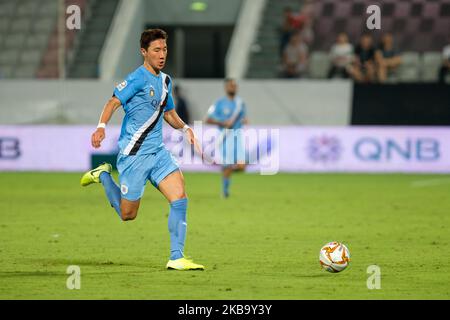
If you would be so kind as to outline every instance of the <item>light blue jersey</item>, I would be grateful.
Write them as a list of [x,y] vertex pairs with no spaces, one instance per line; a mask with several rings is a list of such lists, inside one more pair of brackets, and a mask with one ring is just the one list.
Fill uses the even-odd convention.
[[130,201],[135,201],[141,198],[148,180],[157,187],[166,176],[179,169],[177,162],[171,154],[164,146],[162,132],[162,113],[175,108],[171,92],[172,87],[170,77],[162,72],[157,76],[154,75],[143,66],[141,66],[128,76],[125,81],[118,85],[114,91],[114,95],[121,101],[125,114],[122,125],[119,141],[120,152],[117,161],[117,166],[119,173],[121,196]]
[[235,97],[232,101],[227,97],[223,97],[215,102],[208,111],[208,117],[212,119],[217,121],[224,122],[229,120],[233,120],[233,125],[232,129],[239,129],[242,127],[242,123],[246,116],[246,107],[244,103],[240,97]]
[[238,163],[245,163],[245,150],[242,138],[241,130],[237,130],[242,128],[243,122],[246,117],[246,106],[240,97],[236,97],[232,100],[227,97],[223,97],[215,102],[208,110],[208,117],[219,122],[232,121],[233,124],[231,129],[224,130],[224,128],[220,126],[221,133],[218,138],[217,143],[220,149],[222,165],[224,168]]
[[127,76],[125,80],[115,88],[114,94],[121,102],[126,115],[123,120],[119,142],[120,153],[124,155],[141,155],[155,153],[164,147],[162,132],[162,116],[163,112],[171,110],[175,107],[172,96],[172,84],[169,76],[162,72],[156,77],[142,65],[133,72]]

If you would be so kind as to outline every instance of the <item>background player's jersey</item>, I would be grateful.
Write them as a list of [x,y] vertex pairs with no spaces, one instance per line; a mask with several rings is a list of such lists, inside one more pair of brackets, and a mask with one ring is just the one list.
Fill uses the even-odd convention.
[[232,129],[239,129],[242,127],[242,123],[246,116],[246,107],[244,103],[240,97],[236,96],[232,101],[228,97],[224,97],[218,100],[209,108],[208,113],[208,117],[213,119],[217,121],[223,122],[231,119],[235,119]]
[[156,152],[164,147],[162,135],[162,124],[163,112],[171,110],[175,107],[172,96],[172,85],[169,76],[161,72],[158,76],[154,75],[143,66],[142,66],[127,76],[126,80],[117,86],[114,91],[114,95],[121,101],[125,114],[122,125],[119,143],[120,152],[125,155],[147,154]]

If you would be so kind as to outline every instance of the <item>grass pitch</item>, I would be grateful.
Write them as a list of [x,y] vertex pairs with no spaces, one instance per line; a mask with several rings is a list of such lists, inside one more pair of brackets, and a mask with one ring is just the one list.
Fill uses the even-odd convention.
[[[78,185],[81,174],[29,173],[0,173],[0,299],[432,299],[450,299],[450,268],[448,250],[450,242],[450,179],[444,176],[410,175],[322,175],[280,174],[275,176],[235,175],[231,186],[232,198],[225,200],[220,198],[220,176],[216,174],[185,174],[189,202],[186,253],[207,268],[204,272],[178,272],[165,270],[169,249],[169,235],[167,229],[168,206],[164,199],[151,185],[147,186],[137,220],[122,223],[108,203],[100,184],[82,188]],[[318,261],[319,248],[331,240],[343,241],[350,249],[352,260],[348,269],[338,274],[330,274],[320,268]],[[368,265],[378,265],[381,269],[381,290],[369,290],[366,286]],[[67,269],[72,264],[81,268],[81,290],[66,289]]]

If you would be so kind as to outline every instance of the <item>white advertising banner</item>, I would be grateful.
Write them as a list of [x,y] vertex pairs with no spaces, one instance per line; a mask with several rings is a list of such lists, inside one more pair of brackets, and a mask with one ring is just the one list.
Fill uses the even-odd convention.
[[[243,141],[246,151],[246,158],[249,163],[249,171],[270,174],[281,172],[395,172],[450,173],[450,128],[438,127],[264,127],[250,126],[243,131]],[[100,149],[91,148],[90,142],[92,131],[92,126],[0,126],[0,171],[84,171],[90,169],[92,156],[96,154],[114,154],[118,152],[117,143],[121,127],[113,126],[107,128],[107,136]],[[205,163],[198,157],[192,157],[193,152],[182,142],[182,133],[165,126],[164,131],[164,141],[167,147],[178,160],[182,169],[186,171],[216,171],[220,168],[218,164]],[[204,159],[213,159],[220,164],[220,158],[214,149],[220,136],[218,130],[209,126],[202,127],[198,124],[194,128],[204,151]]]

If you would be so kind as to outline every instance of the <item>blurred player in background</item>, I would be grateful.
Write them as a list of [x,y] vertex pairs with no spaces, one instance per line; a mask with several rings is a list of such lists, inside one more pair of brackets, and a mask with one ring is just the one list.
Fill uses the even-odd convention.
[[163,144],[162,133],[162,118],[174,128],[182,130],[190,144],[196,143],[193,131],[180,118],[176,113],[172,95],[172,85],[170,77],[161,71],[165,64],[167,55],[166,32],[159,29],[151,29],[143,32],[141,36],[141,53],[144,58],[144,64],[127,76],[126,80],[115,88],[113,96],[104,107],[97,129],[92,135],[91,141],[93,148],[99,148],[105,136],[105,127],[113,114],[122,105],[125,113],[119,140],[120,151],[117,161],[117,166],[119,173],[120,187],[116,184],[111,176],[111,165],[106,163],[86,173],[81,180],[81,185],[86,186],[93,183],[102,183],[109,201],[123,221],[136,219],[140,203],[147,181],[151,182],[166,198],[170,204],[170,212],[168,222],[171,252],[166,268],[178,270],[204,270],[203,266],[194,263],[184,257],[184,246],[187,226],[186,215],[188,199],[186,195],[183,176],[179,169],[177,162]]
[[222,173],[223,197],[228,198],[230,194],[229,189],[231,176],[233,172],[240,172],[245,171],[246,166],[245,155],[245,150],[242,141],[242,136],[241,129],[243,125],[248,124],[248,120],[246,114],[246,106],[241,98],[237,96],[237,82],[233,79],[225,79],[225,90],[226,96],[219,99],[209,108],[206,123],[210,124],[218,125],[221,132],[218,139],[218,149],[221,153],[222,163]]

